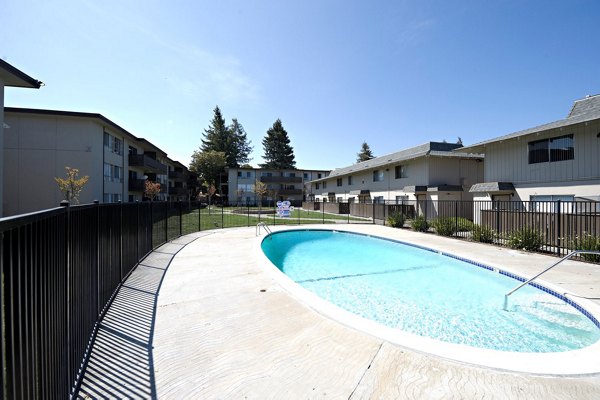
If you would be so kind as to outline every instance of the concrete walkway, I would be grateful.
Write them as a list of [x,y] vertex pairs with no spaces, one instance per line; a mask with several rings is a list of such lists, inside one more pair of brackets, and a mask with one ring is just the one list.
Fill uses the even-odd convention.
[[[151,255],[137,268],[118,295],[101,327],[78,398],[241,399],[518,399],[600,399],[600,375],[573,377],[544,376],[506,372],[463,364],[410,350],[343,325],[316,312],[284,289],[265,268],[256,254],[257,239],[254,227],[205,232],[186,236],[163,246]],[[532,255],[506,249],[372,225],[331,225],[337,229],[344,229],[415,242],[494,265],[506,267],[529,277],[557,259],[541,255]],[[545,279],[582,296],[600,299],[600,267],[578,262],[569,262],[565,267],[549,273]]]

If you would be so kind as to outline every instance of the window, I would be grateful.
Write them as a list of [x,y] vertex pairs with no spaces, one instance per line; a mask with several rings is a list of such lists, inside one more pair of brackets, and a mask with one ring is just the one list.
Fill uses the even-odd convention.
[[373,182],[379,182],[384,180],[384,174],[383,170],[374,170],[373,173]]
[[343,202],[343,198],[341,197],[337,197],[337,199],[336,199],[338,203],[339,203]]
[[353,183],[353,178],[352,176],[348,176],[347,180],[348,184],[348,185],[352,185]]
[[303,173],[303,177],[305,180],[308,179],[308,173],[304,172],[306,173]]
[[122,182],[123,176],[122,171],[123,171],[122,167],[114,165],[108,163],[104,163],[103,169],[104,181],[113,182]]
[[326,189],[327,185],[327,183],[325,180],[323,183],[323,187],[322,185],[323,189]]
[[556,212],[555,207],[556,202],[560,200],[562,202],[568,202],[569,205],[561,204],[561,212],[568,212],[567,209],[571,207],[574,200],[574,195],[531,195],[530,198],[531,204],[530,211],[534,211],[546,213],[551,213]]
[[242,172],[240,171],[237,172],[237,177],[242,177]]
[[378,204],[382,204],[384,203],[384,199],[383,196],[375,196],[373,200],[374,203]]
[[554,162],[574,159],[574,138],[573,134],[547,139],[540,140],[528,143],[528,163],[531,164],[547,162]]
[[406,166],[404,165],[397,165],[399,166],[395,166],[395,179],[405,178],[407,177],[406,172]]
[[320,189],[320,183],[316,183],[315,186],[315,187],[317,190]]
[[318,173],[317,179],[318,179],[322,178],[322,174],[320,173]]
[[250,178],[251,177],[251,173],[252,172],[248,171],[246,173],[246,178]]
[[[104,132],[104,147],[108,149],[112,152],[119,155],[122,155],[123,145],[123,144],[122,140],[117,138],[106,132]],[[130,150],[131,152],[131,147]]]
[[396,203],[397,204],[404,204],[407,200],[408,202],[409,198],[408,195],[400,195],[395,197]]
[[106,203],[114,202],[118,202],[122,201],[122,197],[121,194],[115,193],[104,193],[103,198],[103,202]]
[[291,172],[290,174],[289,172],[289,177],[293,177],[292,178],[296,176],[297,175],[293,172]]
[[342,178],[337,178],[336,183],[338,187],[341,187],[342,185]]
[[261,176],[266,177],[272,177],[272,173],[270,172],[263,172],[262,171]]
[[355,197],[349,197],[348,199],[348,203],[354,203],[355,201]]

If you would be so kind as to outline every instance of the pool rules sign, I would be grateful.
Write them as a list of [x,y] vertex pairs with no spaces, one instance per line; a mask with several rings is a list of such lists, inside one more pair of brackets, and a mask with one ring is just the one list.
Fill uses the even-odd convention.
[[291,205],[289,201],[278,201],[277,204],[277,215],[280,217],[290,217],[291,212],[292,212],[294,207],[292,206]]

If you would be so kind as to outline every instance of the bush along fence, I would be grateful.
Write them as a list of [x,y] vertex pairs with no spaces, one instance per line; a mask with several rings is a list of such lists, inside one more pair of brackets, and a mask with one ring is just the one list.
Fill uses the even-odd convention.
[[[396,202],[366,203],[305,203],[304,208],[324,208],[333,212],[336,208],[353,216],[361,216],[389,226],[411,228],[417,231],[434,233],[439,235],[507,246],[517,249],[546,252],[564,256],[573,250],[600,250],[600,202],[588,201],[496,201],[423,200],[415,201],[405,200]],[[583,256],[587,261],[600,261],[597,256]]]
[[204,230],[234,227],[253,226],[260,222],[276,225],[284,224],[331,223],[372,223],[371,219],[296,208],[286,217],[279,217],[275,206],[253,206],[246,204],[211,205],[192,203],[143,202],[139,203],[119,203],[70,206],[66,203],[63,207],[24,215],[0,219],[0,245],[1,273],[0,295],[1,307],[0,329],[2,342],[1,350],[0,399],[40,398],[67,398],[75,393],[100,322],[120,286],[139,262],[155,248],[182,235]]

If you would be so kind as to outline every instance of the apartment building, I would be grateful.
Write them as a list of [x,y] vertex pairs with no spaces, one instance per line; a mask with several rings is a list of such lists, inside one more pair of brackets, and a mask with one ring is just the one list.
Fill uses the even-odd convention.
[[314,180],[311,183],[317,201],[342,202],[400,202],[404,200],[471,200],[473,195],[468,192],[471,185],[483,179],[483,155],[463,151],[462,144],[456,144],[436,142],[428,142],[421,145],[334,170],[326,177]]
[[469,188],[477,200],[551,201],[555,200],[576,201],[600,201],[600,95],[594,95],[575,101],[566,118],[485,141],[462,149],[485,154],[485,165],[484,180]]
[[262,199],[271,201],[286,200],[293,201],[314,200],[315,193],[312,190],[310,182],[315,179],[320,179],[328,175],[330,171],[324,170],[311,170],[289,169],[284,170],[274,169],[238,168],[228,168],[228,198],[229,202],[242,202],[252,204],[257,203],[257,197],[255,191],[255,183],[257,180],[265,184],[269,194]]
[[193,194],[191,191],[196,186],[191,182],[194,178],[187,168],[178,161],[167,159],[168,167],[168,192],[170,201],[186,201],[190,199]]
[[63,197],[53,178],[65,176],[65,166],[79,169],[81,177],[86,175],[90,178],[79,199],[81,203],[89,203],[96,199],[102,202],[131,201],[142,201],[144,197],[144,184],[146,179],[161,183],[161,192],[154,200],[169,200],[169,186],[176,187],[174,177],[171,185],[169,177],[169,164],[173,170],[185,168],[182,164],[171,162],[164,151],[145,139],[137,137],[100,114],[50,110],[12,108],[4,108],[6,124],[4,147],[4,184],[3,203],[5,207],[4,216],[19,214],[58,206]]
[[[34,79],[10,64],[0,59],[0,199],[3,199],[3,191],[4,187],[3,183],[4,173],[4,153],[2,150],[4,147],[4,130],[10,128],[9,124],[5,123],[4,118],[4,88],[7,87],[34,88],[39,89],[43,83]],[[3,216],[3,201],[0,201],[0,216]]]

